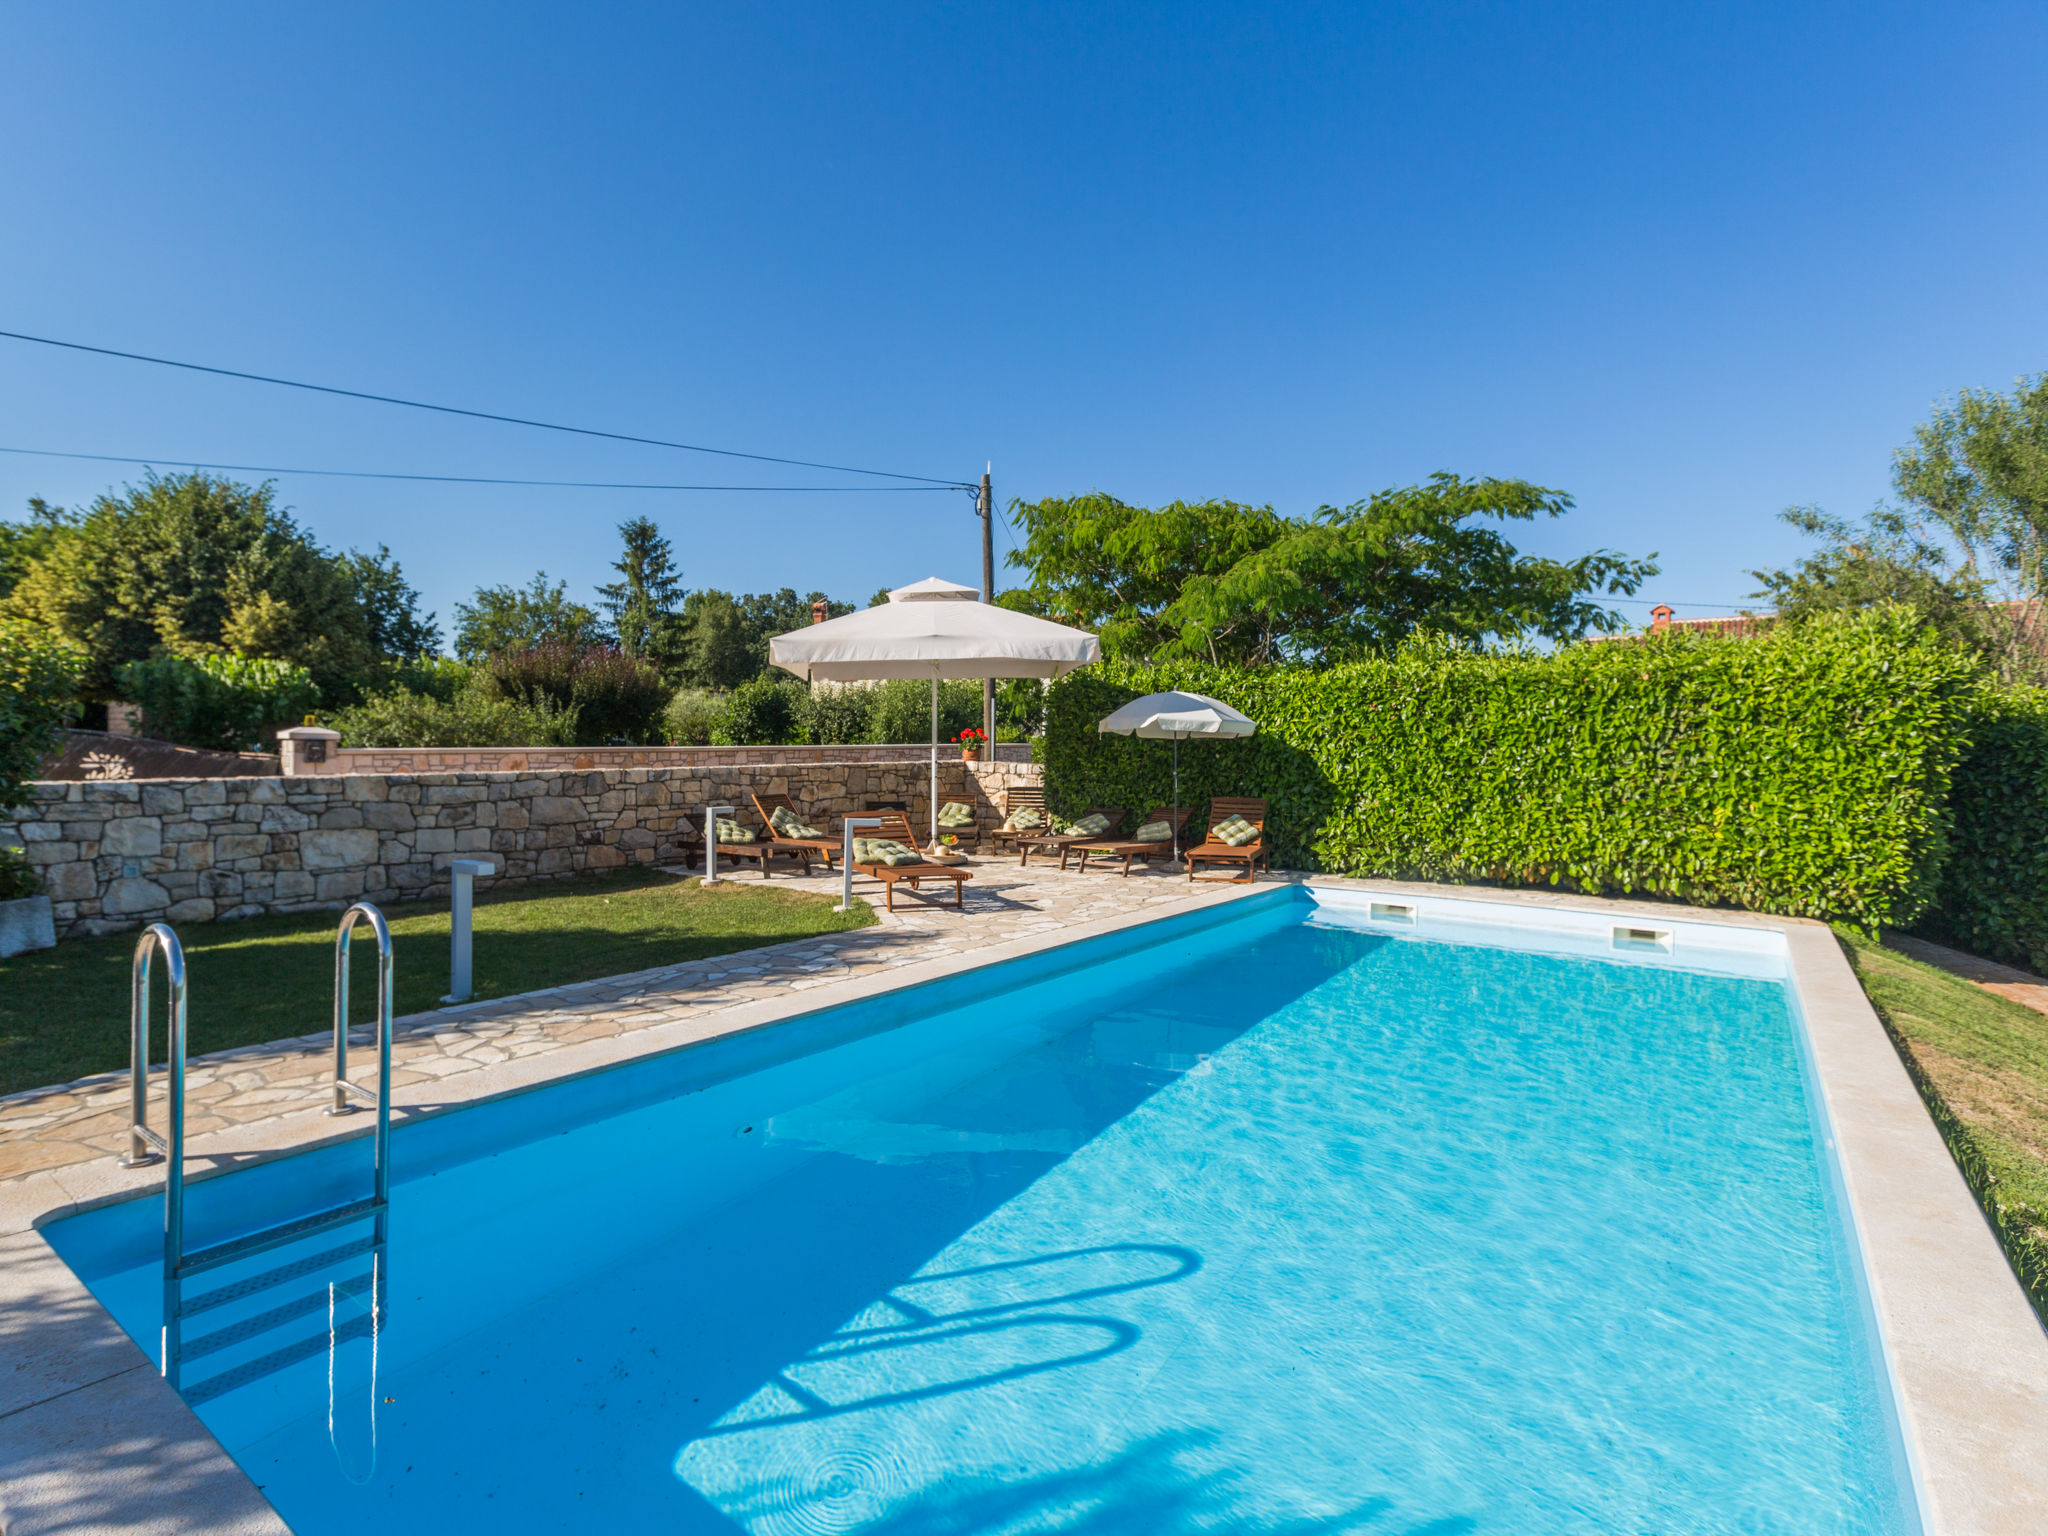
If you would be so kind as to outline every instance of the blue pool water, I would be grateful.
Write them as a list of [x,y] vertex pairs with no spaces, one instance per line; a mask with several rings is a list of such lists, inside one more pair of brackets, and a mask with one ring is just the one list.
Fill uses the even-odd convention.
[[[1292,891],[1082,946],[398,1129],[385,1317],[370,1337],[358,1258],[306,1270],[297,1320],[186,1365],[202,1417],[298,1532],[642,1531],[965,1536],[969,1533],[1658,1533],[1891,1533],[1919,1528],[1782,981],[1376,932],[1321,921],[1305,896]],[[152,1355],[158,1328],[159,1201],[77,1216],[45,1233]],[[367,1154],[353,1143],[194,1186],[194,1245],[359,1191]],[[298,1330],[304,1356],[209,1397],[201,1382],[278,1351]],[[278,1308],[283,1287],[217,1311],[219,1323]]]

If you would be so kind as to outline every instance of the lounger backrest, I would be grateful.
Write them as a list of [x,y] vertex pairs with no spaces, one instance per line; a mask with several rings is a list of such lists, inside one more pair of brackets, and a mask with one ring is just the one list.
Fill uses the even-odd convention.
[[1046,792],[1042,785],[1013,785],[1006,788],[1004,795],[1004,811],[1005,819],[1016,810],[1027,807],[1044,811],[1046,807]]
[[1214,842],[1214,829],[1222,822],[1233,816],[1240,816],[1259,828],[1260,836],[1240,847],[1253,849],[1263,842],[1263,824],[1267,814],[1267,802],[1263,798],[1247,797],[1215,797],[1210,801],[1207,838]]
[[896,841],[914,848],[922,846],[910,825],[907,815],[899,811],[876,810],[864,813],[860,819],[871,817],[878,819],[881,824],[873,827],[856,827],[855,832],[857,837],[878,838]]
[[779,840],[782,836],[775,827],[772,818],[774,812],[779,809],[787,810],[793,816],[798,815],[795,806],[787,795],[767,793],[750,793],[750,797],[770,838]]

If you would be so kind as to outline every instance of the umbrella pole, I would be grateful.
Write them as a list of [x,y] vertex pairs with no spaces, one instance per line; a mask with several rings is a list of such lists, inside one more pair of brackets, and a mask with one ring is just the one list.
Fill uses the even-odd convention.
[[1173,738],[1173,805],[1170,819],[1173,824],[1174,852],[1172,861],[1179,863],[1181,856],[1178,841],[1179,818],[1178,813],[1179,786],[1178,771],[1178,750],[1181,737],[1177,732]]
[[937,846],[937,822],[936,824],[938,784],[938,680],[935,674],[931,682],[931,746],[929,807],[930,821],[930,836],[928,846]]

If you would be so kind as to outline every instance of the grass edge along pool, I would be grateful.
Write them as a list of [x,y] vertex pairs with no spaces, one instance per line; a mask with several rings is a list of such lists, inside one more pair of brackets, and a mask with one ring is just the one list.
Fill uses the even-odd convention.
[[[831,1006],[764,1028],[434,1117],[402,1129],[397,1171],[401,1185],[570,1130],[598,1124],[782,1065],[804,1071],[836,1047],[854,1048],[966,1006],[1017,997],[1046,997],[1045,982],[1117,961],[1116,973],[1147,965],[1146,950],[1167,948],[1206,930],[1236,930],[1209,940],[1211,951],[1235,956],[1230,946],[1251,930],[1406,926],[1400,937],[1558,954],[1586,954],[1593,939],[1606,940],[1601,957],[1623,963],[1783,981],[1783,941],[1779,934],[1712,925],[1663,926],[1662,944],[1628,945],[1634,934],[1559,932],[1595,920],[1597,915],[1507,907],[1508,928],[1483,922],[1472,932],[1473,909],[1494,904],[1435,901],[1379,903],[1410,906],[1407,912],[1360,911],[1354,893],[1289,888],[1106,935],[854,1003]],[[356,1177],[345,1148],[327,1148],[194,1186],[196,1191],[226,1186],[233,1202],[195,1211],[195,1223],[213,1222],[204,1239],[227,1236],[318,1200],[307,1186],[321,1177],[345,1183]],[[91,1213],[46,1234],[88,1281],[135,1256],[121,1252],[147,1237],[147,1213],[130,1210],[125,1223],[108,1211]],[[1777,1025],[1779,1080],[1789,1083],[1794,1053],[1810,1080],[1811,1063],[1793,989],[1780,987],[1794,1028]],[[1838,1185],[1822,1100],[1808,1080],[1805,1097],[1815,1155],[1828,1167],[1822,1182]],[[1869,1314],[1867,1290],[1858,1271],[1853,1284],[1863,1302],[1865,1334],[1880,1356],[1883,1343]],[[1836,1188],[1829,1214],[1853,1231]],[[1331,934],[1317,944],[1355,950],[1358,941]],[[223,1434],[241,1455],[247,1437]],[[899,1045],[919,1036],[911,1029],[898,1037]],[[1844,1268],[1854,1270],[1854,1239]],[[929,1024],[921,1036],[928,1047],[934,1040]],[[1086,991],[1088,976],[1072,983]],[[939,1036],[942,1051],[954,1037]]]

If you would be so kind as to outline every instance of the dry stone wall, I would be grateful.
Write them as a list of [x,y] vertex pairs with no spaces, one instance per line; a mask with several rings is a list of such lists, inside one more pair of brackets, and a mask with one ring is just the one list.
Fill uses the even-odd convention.
[[[750,791],[788,793],[809,816],[834,819],[873,800],[902,800],[924,816],[928,770],[904,763],[766,763],[703,768],[613,769],[551,774],[475,773],[38,783],[31,805],[0,814],[0,845],[21,844],[50,890],[59,937],[117,931],[160,920],[181,923],[338,907],[363,896],[382,902],[445,897],[451,859],[490,856],[501,866],[495,885],[681,859],[709,801],[733,804],[751,825]],[[1027,764],[968,764],[941,762],[940,796],[970,802],[984,828],[996,824],[1005,784],[1037,780],[1039,770]]]

